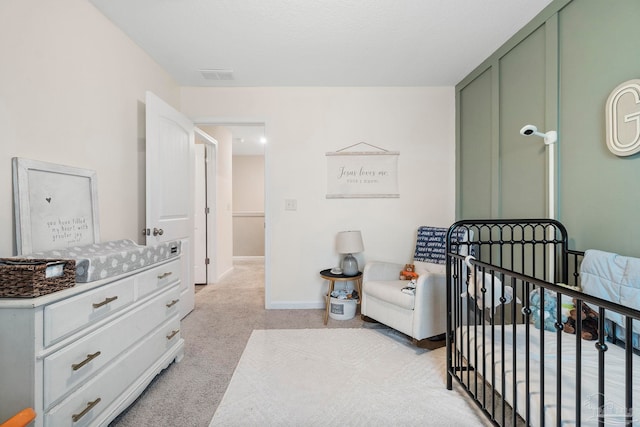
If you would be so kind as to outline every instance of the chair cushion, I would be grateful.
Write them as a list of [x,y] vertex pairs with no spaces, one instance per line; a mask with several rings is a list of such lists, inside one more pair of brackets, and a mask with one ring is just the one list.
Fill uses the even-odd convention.
[[410,281],[402,280],[397,280],[393,281],[367,281],[364,285],[365,288],[363,292],[368,295],[387,302],[394,305],[410,310],[414,310],[415,296],[402,292],[402,288],[407,287]]
[[439,274],[446,274],[446,264],[436,264],[414,260],[414,264],[417,272],[419,273],[424,272]]

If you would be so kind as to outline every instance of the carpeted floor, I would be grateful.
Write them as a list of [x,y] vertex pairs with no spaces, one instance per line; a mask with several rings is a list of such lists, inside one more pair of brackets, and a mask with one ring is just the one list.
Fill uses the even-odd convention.
[[445,367],[445,348],[430,351],[418,349],[389,331],[358,328],[352,329],[254,330],[227,389],[209,427],[310,426],[457,426],[484,426],[475,409],[459,392],[446,390]]
[[[286,329],[324,329],[343,328],[388,329],[380,325],[363,322],[358,315],[350,320],[329,319],[328,325],[323,325],[324,310],[264,310],[264,268],[262,260],[245,260],[236,262],[233,272],[225,277],[218,283],[200,288],[196,295],[195,310],[182,320],[181,333],[185,340],[185,355],[181,362],[172,364],[154,380],[141,396],[130,407],[111,423],[110,427],[163,427],[167,426],[196,427],[208,426],[225,393],[253,330]],[[407,342],[406,337],[389,329],[396,339]]]
[[[185,355],[182,361],[171,365],[155,379],[135,403],[111,423],[111,427],[160,427],[169,426],[194,427],[207,426],[223,396],[253,329],[363,328],[363,324],[358,315],[353,320],[338,320],[330,319],[327,326],[323,325],[324,310],[264,310],[264,267],[262,259],[237,261],[234,265],[234,270],[217,283],[203,287],[196,293],[195,310],[182,320],[181,333],[185,340]],[[367,323],[364,327],[380,327]]]

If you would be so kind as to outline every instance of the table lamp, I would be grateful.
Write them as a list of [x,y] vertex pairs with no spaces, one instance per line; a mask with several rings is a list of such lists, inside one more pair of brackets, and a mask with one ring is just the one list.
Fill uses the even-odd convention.
[[354,276],[358,274],[359,270],[356,258],[351,254],[361,252],[364,250],[362,237],[360,231],[343,231],[338,233],[336,240],[336,248],[338,253],[345,254],[341,265],[343,274],[347,276]]

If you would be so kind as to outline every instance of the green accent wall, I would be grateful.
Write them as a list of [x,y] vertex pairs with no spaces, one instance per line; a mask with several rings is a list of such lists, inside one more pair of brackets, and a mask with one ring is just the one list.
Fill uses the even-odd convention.
[[[545,27],[543,26],[532,33],[515,48],[506,53],[499,61],[499,120],[498,125],[500,141],[500,197],[499,212],[502,217],[515,218],[545,216],[546,197],[545,174],[546,163],[545,148],[540,137],[524,137],[518,132],[525,124],[535,124],[544,126],[545,96]],[[529,187],[524,193],[523,186]]]
[[640,224],[638,220],[640,209],[640,154],[625,158],[616,156],[608,151],[605,140],[605,103],[611,91],[622,82],[640,77],[640,0],[556,0],[456,86],[457,138],[456,174],[457,178],[456,215],[458,219],[483,218],[531,218],[548,216],[548,151],[539,137],[522,137],[518,131],[526,124],[535,124],[540,131],[557,130],[555,173],[555,215],[569,230],[572,248],[583,250],[594,248],[632,256],[640,256]]
[[491,135],[491,72],[487,71],[479,76],[470,84],[458,92],[457,109],[460,120],[458,128],[459,143],[456,157],[459,165],[457,177],[459,201],[460,207],[469,217],[490,217],[492,210],[492,176],[491,167],[493,159],[491,153],[492,142]]

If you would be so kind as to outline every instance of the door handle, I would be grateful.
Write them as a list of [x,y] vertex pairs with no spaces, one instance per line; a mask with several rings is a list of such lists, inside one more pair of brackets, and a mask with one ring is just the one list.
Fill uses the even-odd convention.
[[153,234],[154,236],[163,235],[164,232],[163,229],[154,228],[153,230]]

